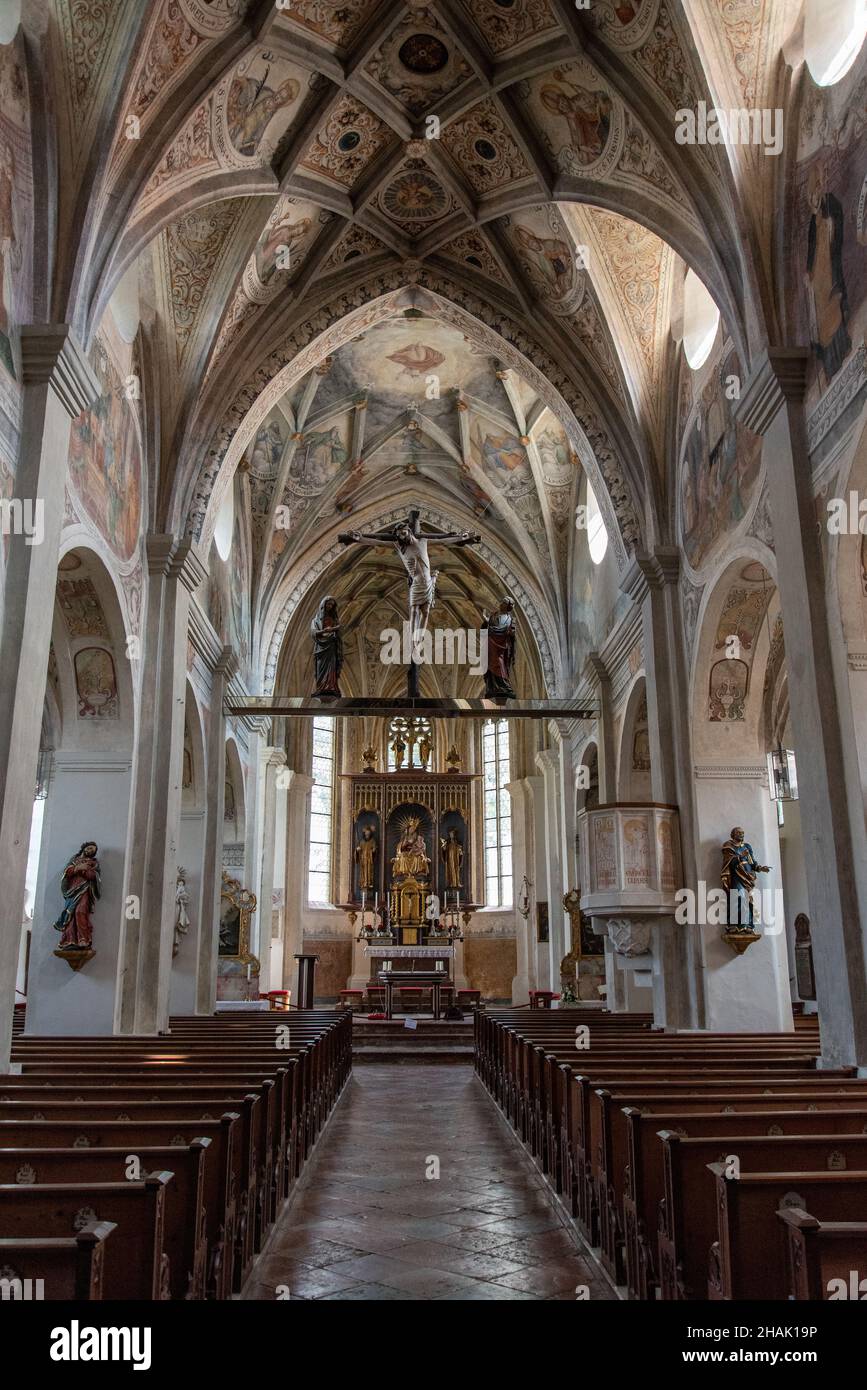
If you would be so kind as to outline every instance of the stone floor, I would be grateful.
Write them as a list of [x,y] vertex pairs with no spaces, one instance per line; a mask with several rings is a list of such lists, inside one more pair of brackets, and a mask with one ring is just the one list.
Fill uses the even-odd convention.
[[[244,1299],[365,1300],[575,1300],[577,1286],[586,1286],[590,1300],[614,1297],[590,1260],[583,1260],[528,1170],[518,1143],[510,1135],[469,1067],[461,1065],[371,1065],[355,1072],[316,1152],[305,1188],[278,1225],[243,1294]],[[426,1177],[439,1164],[439,1178]]]

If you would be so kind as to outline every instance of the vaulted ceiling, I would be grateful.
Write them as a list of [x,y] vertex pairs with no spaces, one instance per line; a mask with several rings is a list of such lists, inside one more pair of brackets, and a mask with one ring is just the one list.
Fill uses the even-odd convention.
[[[254,515],[253,586],[264,612],[305,549],[328,550],[349,511],[366,515],[408,487],[457,517],[481,518],[488,542],[534,583],[553,620],[563,623],[571,563],[568,518],[583,469],[595,484],[622,564],[631,543],[671,539],[671,443],[680,358],[677,340],[680,289],[687,264],[695,267],[721,308],[726,331],[745,363],[777,330],[781,310],[772,293],[774,162],[751,148],[677,143],[677,111],[701,101],[778,105],[788,79],[779,55],[799,16],[793,0],[598,0],[581,9],[571,0],[255,0],[39,1],[52,52],[59,182],[52,310],[91,342],[124,275],[136,275],[148,343],[142,365],[153,386],[146,403],[152,524],[210,539],[217,504],[238,466],[249,471]],[[290,532],[274,529],[281,505],[295,517]]]

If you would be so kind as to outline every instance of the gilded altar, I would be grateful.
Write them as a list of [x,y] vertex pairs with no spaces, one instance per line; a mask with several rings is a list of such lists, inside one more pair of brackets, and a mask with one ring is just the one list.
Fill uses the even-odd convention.
[[396,934],[400,946],[422,946],[443,916],[471,908],[471,801],[474,776],[456,773],[427,773],[423,770],[382,773],[366,772],[350,776],[352,813],[350,851],[347,857],[351,874],[346,906],[371,912]]

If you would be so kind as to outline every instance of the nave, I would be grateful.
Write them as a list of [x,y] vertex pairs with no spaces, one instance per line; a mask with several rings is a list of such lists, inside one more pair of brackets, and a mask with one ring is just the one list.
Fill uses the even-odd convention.
[[382,1064],[357,1067],[331,1120],[300,1197],[277,1225],[242,1297],[268,1300],[281,1285],[295,1298],[334,1300],[494,1300],[575,1299],[578,1285],[594,1300],[615,1297],[590,1260],[582,1257],[541,1184],[466,1064]]

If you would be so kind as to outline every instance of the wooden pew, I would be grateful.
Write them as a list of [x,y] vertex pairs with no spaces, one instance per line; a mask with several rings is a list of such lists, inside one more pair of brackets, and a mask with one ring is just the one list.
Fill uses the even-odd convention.
[[[205,1298],[208,1250],[206,1188],[206,1163],[212,1143],[209,1137],[198,1137],[188,1146],[140,1146],[135,1152],[127,1148],[28,1148],[0,1149],[0,1185],[89,1184],[127,1180],[130,1157],[137,1157],[141,1176],[157,1171],[171,1171],[174,1180],[166,1186],[163,1239],[170,1270],[170,1294],[173,1299],[198,1301]],[[219,1220],[220,1212],[211,1211],[212,1224]]]
[[216,1121],[195,1120],[182,1125],[177,1121],[93,1121],[87,1116],[65,1121],[0,1121],[0,1150],[14,1148],[124,1149],[126,1153],[137,1153],[152,1147],[188,1147],[199,1137],[211,1137],[216,1163],[207,1162],[205,1170],[205,1207],[218,1213],[214,1229],[208,1228],[208,1264],[206,1288],[209,1298],[229,1299],[234,1285],[240,1288],[243,1270],[243,1242],[239,1231],[239,1196],[243,1187],[244,1159],[244,1139],[240,1115],[227,1111]]
[[[173,1019],[170,1036],[50,1039],[16,1035],[13,1056],[22,1074],[0,1077],[0,1142],[19,1148],[55,1141],[57,1147],[114,1142],[129,1152],[136,1136],[173,1146],[196,1137],[180,1129],[195,1120],[195,1134],[205,1132],[227,1103],[241,1117],[236,1129],[235,1159],[222,1206],[210,1196],[210,1205],[228,1220],[215,1225],[206,1284],[209,1295],[226,1297],[232,1285],[238,1290],[279,1209],[351,1071],[351,1014],[314,1010],[271,1015]],[[234,1259],[225,1259],[227,1244],[234,1247]],[[212,1171],[226,1173],[224,1165],[208,1165]],[[178,1201],[178,1212],[191,1203]]]
[[117,1227],[115,1223],[102,1221],[87,1224],[72,1237],[0,1238],[0,1268],[7,1272],[4,1277],[13,1287],[6,1284],[0,1298],[18,1299],[24,1297],[29,1280],[31,1294],[35,1299],[37,1290],[45,1301],[101,1301],[103,1294],[104,1244]]
[[[735,1158],[741,1174],[854,1171],[867,1171],[867,1135],[738,1135],[684,1138],[667,1130],[659,1133],[663,1149],[665,1192],[659,1236],[659,1262],[662,1296],[667,1299],[705,1298],[708,1251],[717,1234],[717,1190],[708,1173],[709,1164]],[[774,1227],[770,1239],[779,1245],[778,1232]]]
[[[867,1095],[861,1108],[853,1108],[848,1097],[820,1101],[812,1111],[767,1108],[776,1098],[756,1098],[756,1109],[741,1103],[733,1114],[689,1101],[662,1113],[655,1107],[645,1111],[637,1106],[625,1106],[623,1112],[627,1128],[627,1161],[625,1179],[624,1210],[627,1285],[632,1298],[652,1299],[660,1282],[658,1235],[664,1222],[659,1209],[665,1204],[665,1158],[661,1132],[674,1132],[682,1138],[717,1137],[721,1146],[731,1153],[732,1136],[819,1135],[867,1136]],[[679,1296],[672,1281],[660,1295],[668,1300]]]
[[[620,1283],[625,1276],[625,1212],[626,1174],[628,1163],[628,1135],[625,1109],[633,1103],[644,1109],[638,1087],[632,1095],[617,1094],[604,1087],[590,1090],[589,1098],[590,1122],[590,1152],[585,1158],[586,1178],[590,1189],[587,1202],[596,1204],[599,1213],[600,1239],[606,1264]],[[867,1085],[855,1079],[828,1086],[827,1079],[817,1083],[814,1073],[807,1073],[797,1084],[801,1087],[800,1094],[807,1105],[830,1095],[867,1104]],[[786,1098],[791,1092],[791,1079],[771,1080],[762,1086],[762,1098],[768,1102],[776,1097]],[[725,1079],[730,1088],[727,1100],[721,1100],[720,1107],[736,1105],[735,1097],[750,1076],[738,1068]],[[695,1095],[701,1095],[702,1081],[689,1090]]]
[[786,1300],[788,1291],[786,1262],[787,1247],[777,1213],[787,1203],[811,1212],[819,1221],[848,1222],[867,1212],[867,1175],[866,1171],[744,1173],[737,1179],[727,1177],[724,1165],[715,1162],[707,1166],[714,1179],[717,1211],[717,1238],[711,1245],[708,1260],[708,1298],[712,1300]]
[[861,1301],[867,1298],[867,1221],[851,1222],[820,1221],[802,1209],[795,1207],[778,1211],[777,1218],[783,1223],[786,1241],[787,1298],[793,1301],[819,1301],[831,1299],[853,1299]]
[[107,1301],[161,1301],[170,1298],[170,1272],[163,1242],[166,1185],[172,1181],[172,1173],[160,1171],[138,1182],[75,1184],[13,1185],[0,1187],[0,1238],[17,1239],[39,1237],[72,1238],[77,1230],[94,1221],[111,1221],[119,1228],[115,1239],[104,1243],[103,1299]]

